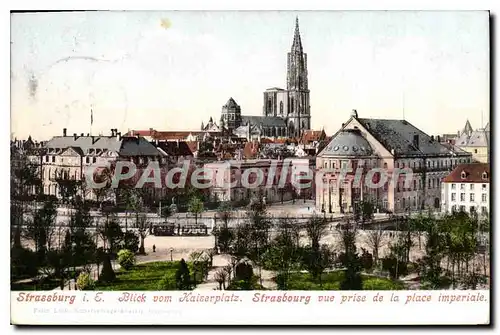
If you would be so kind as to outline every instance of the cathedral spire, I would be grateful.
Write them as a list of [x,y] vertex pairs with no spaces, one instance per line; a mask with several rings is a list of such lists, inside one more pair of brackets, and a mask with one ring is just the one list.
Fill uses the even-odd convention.
[[296,20],[295,29],[292,47],[292,52],[298,52],[302,53],[303,51],[300,35],[299,26],[299,22],[298,17],[297,15]]

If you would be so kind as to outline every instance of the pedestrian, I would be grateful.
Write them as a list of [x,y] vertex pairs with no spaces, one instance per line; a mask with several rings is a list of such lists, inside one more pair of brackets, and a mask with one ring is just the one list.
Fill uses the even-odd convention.
[[154,253],[156,251],[156,247],[153,243],[153,245],[152,248]]

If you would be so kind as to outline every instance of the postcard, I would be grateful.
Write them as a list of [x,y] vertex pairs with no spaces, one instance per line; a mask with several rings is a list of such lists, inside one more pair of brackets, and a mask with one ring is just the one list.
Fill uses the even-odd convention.
[[486,11],[58,11],[11,13],[10,259],[11,323],[15,325],[408,325],[488,325],[490,321],[490,195],[490,13]]

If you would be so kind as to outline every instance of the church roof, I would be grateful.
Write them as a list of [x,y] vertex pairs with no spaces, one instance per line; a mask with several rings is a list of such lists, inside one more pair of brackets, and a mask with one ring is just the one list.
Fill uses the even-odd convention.
[[239,107],[235,100],[234,100],[231,96],[227,102],[224,107],[230,108]]
[[303,51],[300,35],[299,26],[299,21],[297,16],[296,18],[296,22],[294,36],[292,46],[292,52],[298,52],[302,53]]
[[284,119],[279,117],[267,116],[242,116],[242,124],[246,124],[250,123],[253,125],[261,125],[264,127],[285,127],[286,123]]
[[355,129],[343,129],[338,132],[332,139],[328,145],[322,151],[318,156],[368,156],[372,155],[373,151],[371,146],[368,141],[364,138],[359,130]]

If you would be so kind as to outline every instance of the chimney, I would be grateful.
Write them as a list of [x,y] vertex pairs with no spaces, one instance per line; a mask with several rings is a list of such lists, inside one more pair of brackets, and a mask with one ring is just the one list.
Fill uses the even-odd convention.
[[87,137],[91,136],[90,135],[90,133],[87,133]]
[[63,128],[63,136],[66,137],[67,135],[67,128]]
[[115,137],[114,130],[114,129],[110,129],[111,133],[112,138],[114,135]]
[[419,149],[419,135],[417,134],[416,133],[413,137],[413,146],[418,149]]
[[431,135],[431,142],[434,142],[434,135]]
[[346,123],[342,123],[342,126],[340,127],[344,128],[345,124]]
[[121,132],[117,132],[117,136],[116,136],[118,140],[121,140]]
[[81,133],[81,137],[85,136],[84,135],[84,133]]
[[438,135],[437,138],[437,142],[440,143],[441,141],[440,135]]
[[73,135],[75,142],[77,138],[77,134],[75,132]]
[[140,140],[140,135],[137,135],[136,138],[137,144],[139,144]]

